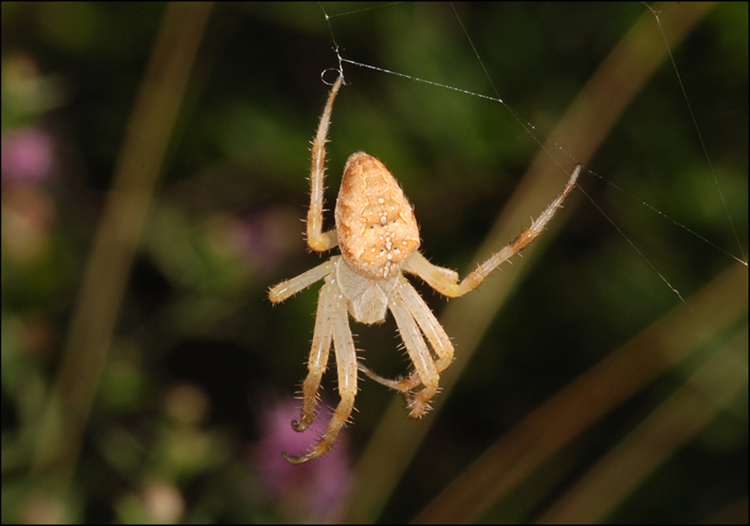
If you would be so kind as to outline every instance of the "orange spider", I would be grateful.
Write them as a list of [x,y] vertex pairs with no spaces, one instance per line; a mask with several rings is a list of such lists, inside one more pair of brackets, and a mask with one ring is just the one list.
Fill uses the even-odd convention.
[[[333,103],[343,81],[340,74],[331,90],[313,142],[311,176],[311,197],[307,220],[307,243],[314,251],[324,252],[339,246],[342,254],[296,277],[278,284],[270,290],[269,297],[273,303],[281,302],[323,278],[325,282],[320,291],[312,346],[308,366],[309,372],[303,384],[303,403],[300,420],[291,422],[294,430],[303,431],[314,421],[317,407],[317,394],[332,342],[335,350],[340,400],[327,429],[313,449],[305,455],[296,457],[283,453],[285,459],[293,463],[304,463],[328,452],[352,411],[357,390],[358,370],[375,380],[406,395],[411,416],[418,419],[430,409],[428,403],[438,390],[439,376],[452,362],[454,351],[451,341],[428,306],[402,273],[416,274],[438,292],[449,297],[462,296],[479,285],[487,275],[530,243],[539,235],[575,185],[582,166],[577,164],[562,192],[533,223],[512,242],[491,257],[460,282],[457,272],[431,264],[418,250],[420,243],[419,232],[412,208],[395,178],[379,160],[363,152],[352,153],[346,164],[335,210],[336,230],[322,232],[326,144]],[[380,377],[358,362],[348,317],[367,324],[383,322],[388,308],[393,315],[414,369],[410,376],[402,380],[391,380]]]

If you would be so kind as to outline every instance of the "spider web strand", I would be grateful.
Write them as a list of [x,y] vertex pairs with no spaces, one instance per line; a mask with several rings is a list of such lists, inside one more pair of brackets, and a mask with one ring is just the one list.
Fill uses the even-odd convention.
[[719,195],[736,241],[740,251],[742,260],[740,262],[748,267],[747,259],[734,223],[732,218],[723,192],[721,187],[699,126],[680,74],[660,20],[659,13],[646,3],[644,4],[654,16],[666,48],[677,79],[689,112],[712,176]]

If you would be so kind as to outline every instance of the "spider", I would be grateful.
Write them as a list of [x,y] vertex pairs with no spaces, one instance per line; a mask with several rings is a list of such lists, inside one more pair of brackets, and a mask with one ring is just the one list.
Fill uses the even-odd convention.
[[[431,264],[418,250],[420,243],[419,232],[412,208],[397,181],[380,160],[363,152],[352,153],[346,163],[335,210],[336,230],[322,232],[323,219],[326,142],[334,101],[343,82],[341,73],[331,89],[312,144],[311,195],[307,219],[307,243],[312,250],[324,252],[339,246],[341,254],[296,277],[278,284],[269,291],[269,299],[277,304],[322,279],[326,280],[320,291],[307,376],[303,383],[303,400],[300,419],[292,421],[292,427],[301,433],[314,421],[321,378],[327,367],[329,352],[332,342],[335,352],[340,400],[327,429],[310,451],[301,456],[281,455],[289,462],[297,464],[315,459],[329,451],[352,412],[357,391],[358,369],[374,380],[405,395],[410,416],[420,418],[430,409],[428,403],[437,392],[440,374],[453,362],[454,349],[450,339],[424,300],[404,276],[404,272],[417,275],[436,291],[448,297],[462,296],[477,287],[493,270],[523,249],[539,235],[575,185],[582,166],[577,164],[562,192],[532,224],[511,243],[492,256],[460,282],[457,272]],[[358,362],[348,316],[368,325],[385,321],[387,309],[391,311],[414,369],[410,376],[399,381],[382,378]]]

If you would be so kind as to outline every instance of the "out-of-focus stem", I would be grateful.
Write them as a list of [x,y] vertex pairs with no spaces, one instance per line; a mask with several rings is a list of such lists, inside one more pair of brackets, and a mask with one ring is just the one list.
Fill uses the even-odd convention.
[[79,294],[72,316],[60,366],[40,423],[32,464],[35,473],[67,484],[74,473],[80,452],[82,439],[110,346],[134,258],[188,82],[211,8],[211,3],[168,3],[164,19],[129,121],[112,183],[83,273]]

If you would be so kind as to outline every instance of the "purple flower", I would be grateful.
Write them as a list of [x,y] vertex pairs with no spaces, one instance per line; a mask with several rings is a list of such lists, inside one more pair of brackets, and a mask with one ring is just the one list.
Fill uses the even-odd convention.
[[300,234],[301,230],[298,212],[290,208],[276,207],[260,207],[246,212],[238,217],[236,227],[232,233],[234,243],[241,253],[253,266],[253,270],[257,273],[256,278],[262,280],[267,276],[277,271],[279,264],[292,253],[303,250],[304,243],[300,241]]
[[53,152],[53,141],[47,133],[37,128],[32,127],[14,130],[5,135],[2,139],[2,180],[3,184],[28,182],[37,183],[47,178],[51,173],[54,159]]
[[318,419],[306,432],[298,433],[291,428],[291,420],[299,418],[299,403],[291,401],[278,402],[261,417],[259,422],[263,438],[254,446],[252,454],[266,498],[277,502],[276,507],[291,518],[298,517],[333,520],[341,510],[350,482],[352,467],[344,430],[331,451],[321,458],[299,465],[293,465],[282,458],[281,453],[286,452],[292,455],[301,455],[315,444],[327,425],[327,421],[323,422],[326,410],[322,403]]

